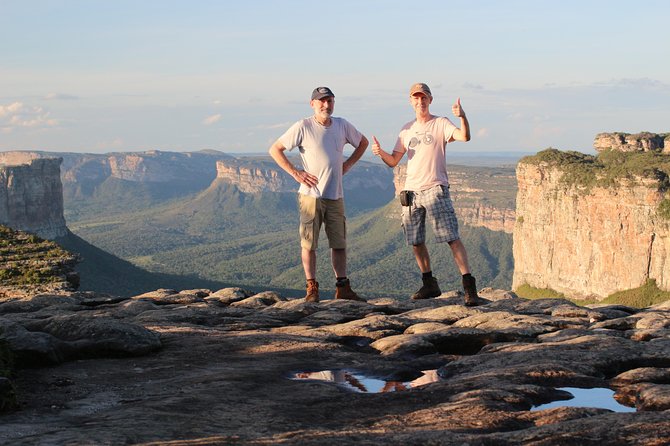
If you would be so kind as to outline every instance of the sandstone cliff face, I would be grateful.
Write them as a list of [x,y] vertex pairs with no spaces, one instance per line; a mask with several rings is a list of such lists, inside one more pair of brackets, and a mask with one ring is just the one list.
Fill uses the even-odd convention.
[[114,153],[101,154],[75,153],[25,152],[21,151],[7,152],[0,153],[0,164],[21,164],[26,163],[33,159],[46,158],[57,156],[63,158],[62,171],[62,179],[65,184],[100,184],[108,178],[113,178],[133,182],[141,182],[162,183],[187,179],[196,180],[200,179],[208,184],[215,178],[216,174],[215,164],[218,159],[233,158],[221,152],[212,151],[190,152],[167,152],[155,150],[140,152]]
[[108,154],[106,160],[109,166],[110,177],[136,182],[167,182],[182,179],[192,174],[203,174],[214,175],[214,161],[219,158],[227,157],[227,155],[208,155],[203,153],[193,152],[181,153],[152,150],[138,153]]
[[[242,192],[251,193],[256,193],[264,191],[275,192],[296,192],[298,188],[298,182],[272,161],[260,159],[250,160],[222,160],[217,162],[217,180],[237,186]],[[344,177],[343,186],[344,190],[356,190],[360,191],[371,190],[389,191],[389,196],[392,189],[391,182],[391,172],[387,167],[364,162],[360,162]]]
[[0,223],[10,227],[34,233],[44,238],[53,239],[68,234],[63,212],[63,198],[62,185],[60,177],[60,166],[63,159],[32,159],[29,164],[15,165],[0,164]]
[[590,297],[603,298],[617,291],[636,288],[644,284],[647,279],[655,279],[659,288],[670,291],[670,221],[659,216],[656,209],[664,197],[661,183],[656,180],[621,181],[617,188],[594,187],[589,193],[561,182],[563,171],[546,163],[534,164],[521,161],[517,167],[518,193],[513,242],[514,261],[513,290],[524,284],[539,288],[551,288],[570,297]]
[[516,216],[515,210],[511,209],[501,209],[488,205],[477,202],[474,206],[461,208],[457,207],[455,209],[463,224],[475,227],[483,227],[495,231],[502,231],[509,234],[513,234]]
[[[511,234],[514,229],[516,214],[514,207],[514,196],[516,192],[515,178],[511,177],[507,178],[503,175],[497,177],[491,181],[491,188],[487,187],[487,179],[475,178],[470,173],[461,171],[455,166],[449,171],[450,191],[454,207],[460,223],[475,227],[483,227],[493,231],[501,231]],[[406,162],[394,167],[394,183],[396,195],[403,189],[406,175]],[[495,200],[496,204],[490,203],[491,199]]]
[[596,136],[594,142],[594,148],[599,152],[607,150],[616,150],[626,152],[643,152],[654,151],[666,153],[670,153],[670,133],[665,133],[659,134],[646,132],[634,134],[616,132],[614,133],[601,133]]
[[240,165],[239,163],[219,161],[216,163],[217,173],[217,179],[221,180],[227,183],[236,185],[240,191],[248,193],[256,193],[264,191],[277,192],[289,192],[296,189],[296,184],[295,180],[279,168],[274,168],[269,165],[255,166],[250,164],[246,165]]

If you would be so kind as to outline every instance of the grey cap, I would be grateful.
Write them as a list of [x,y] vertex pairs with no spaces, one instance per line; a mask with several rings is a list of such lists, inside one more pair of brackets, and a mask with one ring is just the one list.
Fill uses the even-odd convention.
[[312,100],[318,99],[322,99],[326,97],[335,97],[334,93],[332,92],[330,88],[326,87],[318,87],[313,90],[311,97]]

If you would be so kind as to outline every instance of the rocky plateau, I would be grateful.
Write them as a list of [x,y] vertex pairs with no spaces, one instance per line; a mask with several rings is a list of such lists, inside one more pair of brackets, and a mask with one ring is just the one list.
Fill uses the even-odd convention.
[[[0,443],[15,445],[348,445],[670,445],[670,303],[639,310],[618,305],[582,307],[561,299],[525,300],[503,290],[484,289],[479,293],[487,302],[479,307],[463,307],[461,293],[453,292],[425,301],[396,300],[381,297],[365,302],[330,300],[314,303],[270,292],[252,294],[236,287],[217,290],[159,290],[129,298],[70,291],[3,297],[0,306],[0,332],[16,358],[15,375],[0,381],[2,391],[16,394],[17,407],[0,415]],[[608,388],[615,391],[614,398],[632,411],[620,412],[590,405],[569,408],[567,388]],[[385,383],[380,391],[371,391],[360,376],[374,377]],[[546,410],[541,405],[554,401],[567,403]],[[333,375],[335,383],[316,378]]]

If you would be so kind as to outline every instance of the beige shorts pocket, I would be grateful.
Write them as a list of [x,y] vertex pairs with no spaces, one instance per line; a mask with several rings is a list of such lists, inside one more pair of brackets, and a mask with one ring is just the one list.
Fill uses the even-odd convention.
[[302,194],[298,194],[299,211],[300,221],[299,230],[301,241],[301,247],[306,249],[315,250],[317,246],[318,238],[318,232],[315,231],[315,227],[318,223],[317,216],[317,201],[314,197],[310,197]]
[[312,250],[316,249],[317,241],[314,236],[314,219],[301,219],[299,229],[300,236],[301,242],[301,247]]

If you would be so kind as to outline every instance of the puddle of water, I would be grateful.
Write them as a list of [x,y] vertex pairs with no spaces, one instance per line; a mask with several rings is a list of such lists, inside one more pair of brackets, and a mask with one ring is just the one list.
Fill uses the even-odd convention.
[[291,374],[290,379],[299,380],[318,380],[336,383],[352,391],[364,393],[378,393],[400,391],[439,381],[439,377],[436,370],[431,370],[423,371],[423,376],[411,381],[388,381],[368,376],[362,373],[346,370],[326,370],[315,372],[299,372]]
[[566,391],[572,394],[573,398],[569,400],[561,400],[538,406],[532,408],[531,411],[536,411],[560,407],[588,407],[608,409],[617,412],[635,412],[636,409],[618,403],[614,398],[614,391],[607,388],[595,388],[587,389],[566,387],[557,389]]

